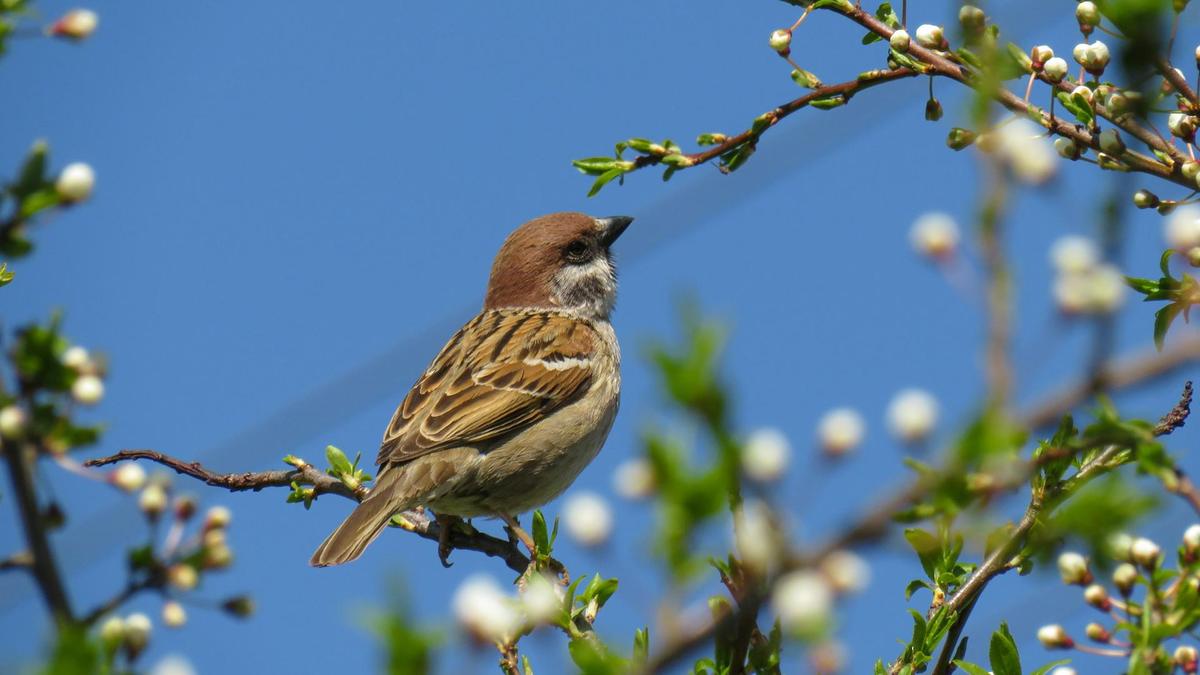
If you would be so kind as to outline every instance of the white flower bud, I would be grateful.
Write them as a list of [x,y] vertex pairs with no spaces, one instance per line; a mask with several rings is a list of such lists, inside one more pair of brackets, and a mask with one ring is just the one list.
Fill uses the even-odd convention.
[[960,238],[958,225],[950,215],[940,212],[927,212],[918,217],[910,230],[909,238],[913,247],[919,254],[936,259],[942,259],[950,256],[955,252]]
[[589,547],[601,545],[609,538],[613,524],[613,516],[607,501],[595,493],[587,492],[577,492],[568,497],[563,507],[563,522],[568,534],[583,546]]
[[124,624],[123,644],[131,659],[144,650],[150,639],[152,624],[150,620],[144,613],[133,613],[126,617]]
[[23,436],[28,424],[28,415],[24,408],[16,404],[11,404],[0,410],[0,437],[11,439],[18,439]]
[[1102,611],[1108,611],[1111,607],[1111,603],[1106,589],[1102,586],[1098,584],[1093,584],[1084,589],[1084,598],[1086,603]]
[[218,505],[209,508],[205,516],[203,528],[207,530],[222,529],[228,527],[232,518],[232,513],[227,507]]
[[1173,652],[1173,659],[1176,665],[1183,669],[1185,673],[1197,673],[1198,660],[1200,660],[1200,654],[1195,647],[1188,645],[1181,645]]
[[963,5],[960,9],[958,17],[961,25],[963,29],[969,32],[977,32],[985,27],[986,23],[986,16],[983,10],[978,7],[971,5]]
[[[1200,247],[1193,247],[1184,252],[1186,258],[1189,265],[1193,267],[1200,267]],[[1198,180],[1198,185],[1200,185],[1200,180]]]
[[805,570],[801,570],[788,573],[779,579],[772,594],[772,604],[778,617],[784,628],[790,632],[810,632],[820,628],[828,619],[832,604],[832,593],[824,578],[819,574]]
[[791,447],[785,435],[777,429],[765,428],[752,432],[743,445],[741,459],[742,468],[748,477],[756,481],[763,482],[774,481],[784,474],[790,461]]
[[1068,666],[1059,666],[1050,671],[1049,675],[1078,675],[1076,670]]
[[557,621],[564,611],[564,595],[561,587],[552,583],[539,573],[530,576],[521,594],[522,605],[526,619],[531,625],[541,625]]
[[1078,22],[1081,27],[1094,28],[1100,23],[1100,13],[1095,3],[1089,0],[1085,0],[1077,5],[1075,13]]
[[1102,625],[1095,622],[1091,622],[1086,625],[1085,630],[1085,634],[1091,641],[1102,643],[1108,643],[1112,638],[1111,632]]
[[1196,180],[1197,176],[1200,176],[1200,162],[1189,160],[1184,162],[1181,168],[1181,172],[1184,177],[1190,180]]
[[1067,649],[1073,647],[1074,643],[1061,625],[1055,624],[1041,626],[1037,632],[1037,639],[1047,648],[1054,648]]
[[865,435],[865,422],[860,414],[855,410],[848,408],[836,408],[828,412],[819,420],[817,430],[818,440],[824,452],[831,456],[841,456],[853,450],[860,445]]
[[1119,309],[1123,303],[1126,291],[1125,277],[1116,266],[1106,264],[1097,266],[1086,275],[1088,282],[1088,311],[1095,314],[1109,314]]
[[1086,57],[1086,53],[1088,48],[1088,43],[1079,43],[1072,49],[1072,56],[1076,62],[1082,65]]
[[[207,569],[223,569],[228,567],[233,561],[233,557],[232,550],[226,545],[222,545],[216,546],[205,547],[202,564]],[[211,532],[216,532],[219,530],[214,530]]]
[[836,593],[858,593],[865,589],[870,583],[871,571],[869,564],[860,556],[849,550],[838,550],[831,553],[821,561],[820,570]]
[[613,476],[613,487],[615,492],[623,498],[635,500],[648,498],[654,494],[657,488],[657,481],[653,467],[648,460],[639,457],[627,460],[618,465]]
[[47,31],[50,35],[68,38],[75,40],[83,40],[90,36],[98,26],[98,15],[93,11],[85,9],[74,9],[69,11],[51,25]]
[[1123,595],[1127,595],[1131,592],[1138,577],[1137,569],[1132,565],[1128,563],[1122,563],[1115,568],[1112,575],[1112,579],[1113,583]]
[[1039,64],[1043,66],[1051,59],[1054,58],[1054,53],[1052,48],[1047,45],[1036,45],[1031,50],[1030,55],[1036,71]]
[[145,514],[152,519],[158,518],[166,508],[167,504],[167,495],[163,486],[156,482],[152,482],[143,489],[139,498],[139,509]]
[[1072,139],[1064,137],[1055,138],[1054,145],[1055,149],[1061,157],[1071,160],[1077,160],[1082,154],[1084,150],[1081,146]]
[[187,618],[186,612],[184,608],[179,602],[172,600],[167,600],[162,607],[162,619],[165,626],[172,628],[179,628],[186,624]]
[[1119,157],[1125,153],[1127,149],[1119,133],[1116,129],[1110,128],[1101,132],[1099,136],[1099,144],[1102,151],[1115,157]]
[[1152,569],[1157,566],[1161,557],[1161,549],[1156,543],[1147,538],[1142,537],[1134,540],[1131,549],[1131,557],[1136,564],[1148,569]]
[[910,46],[911,39],[909,34],[906,30],[900,29],[896,29],[892,34],[889,40],[890,47],[897,52],[902,54],[907,52]]
[[1137,191],[1133,196],[1133,201],[1135,206],[1140,209],[1154,208],[1159,205],[1160,201],[1156,195],[1148,190],[1143,189]]
[[1072,96],[1079,95],[1091,106],[1094,101],[1094,93],[1091,88],[1084,85],[1078,85],[1072,91]]
[[75,345],[68,348],[63,354],[61,358],[62,365],[77,371],[91,370],[91,358],[88,350],[78,345]]
[[141,466],[135,463],[124,463],[108,474],[108,478],[109,482],[123,491],[129,493],[135,492],[143,487],[146,481],[146,475]]
[[1103,42],[1097,41],[1093,43],[1077,45],[1073,52],[1074,59],[1091,74],[1096,75],[1103,73],[1110,60],[1109,50]]
[[125,620],[118,616],[111,616],[102,623],[99,628],[99,637],[107,649],[114,650],[121,644],[124,638],[125,628]]
[[502,641],[511,638],[521,627],[523,621],[513,602],[505,594],[491,577],[477,574],[467,578],[455,592],[452,602],[454,614],[461,625],[479,638],[491,641]]
[[1050,255],[1053,266],[1059,273],[1081,273],[1090,270],[1100,262],[1100,250],[1091,239],[1077,235],[1069,235],[1060,238],[1051,246]]
[[95,180],[94,171],[87,163],[77,162],[66,166],[59,175],[55,184],[56,190],[62,199],[67,202],[77,202],[87,199],[93,191]]
[[777,568],[780,557],[781,548],[778,536],[778,528],[773,521],[769,508],[760,500],[747,500],[734,513],[734,534],[735,544],[742,561],[748,569],[761,576],[771,573]]
[[1183,534],[1183,546],[1186,553],[1193,554],[1200,552],[1200,523],[1189,526]]
[[1195,136],[1196,128],[1195,118],[1188,114],[1180,112],[1173,112],[1168,115],[1168,128],[1173,135],[1184,140],[1190,141]]
[[769,40],[769,47],[781,55],[785,56],[790,53],[790,45],[792,38],[792,34],[790,30],[784,29],[777,29],[771,33]]
[[1061,57],[1054,56],[1045,61],[1043,66],[1042,71],[1047,80],[1054,83],[1062,81],[1067,75],[1069,71],[1069,64]]
[[903,441],[911,443],[921,441],[931,433],[937,422],[938,416],[938,405],[936,399],[927,392],[917,389],[906,389],[896,394],[888,407],[887,414],[890,430]]
[[1168,246],[1179,251],[1185,251],[1200,245],[1200,208],[1192,205],[1188,205],[1174,210],[1166,219],[1164,223],[1164,237]]
[[169,584],[175,588],[182,591],[188,591],[194,589],[197,585],[199,581],[199,576],[194,566],[184,563],[178,563],[171,566],[167,571],[167,579]]
[[1087,560],[1079,553],[1067,551],[1058,556],[1057,564],[1062,581],[1069,585],[1085,585],[1091,582],[1092,576],[1088,568]]
[[78,403],[86,405],[92,405],[96,404],[103,398],[104,392],[104,385],[102,380],[96,375],[88,374],[77,377],[72,385],[71,392],[72,396]]
[[1089,309],[1090,291],[1087,274],[1061,274],[1056,277],[1053,289],[1053,296],[1060,311],[1065,314],[1070,315],[1086,313]]
[[922,24],[917,29],[915,36],[918,44],[929,49],[943,49],[945,45],[944,31],[940,26],[929,24]]
[[1046,140],[1043,129],[1027,119],[1021,118],[999,128],[995,133],[998,140],[998,149],[1017,178],[1027,183],[1038,184],[1045,182],[1053,176],[1056,166],[1055,154],[1050,142]]

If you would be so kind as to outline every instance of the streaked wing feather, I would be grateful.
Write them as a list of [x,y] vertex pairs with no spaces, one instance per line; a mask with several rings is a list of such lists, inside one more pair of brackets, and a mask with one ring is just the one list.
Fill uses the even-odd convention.
[[409,393],[396,412],[381,447],[377,463],[401,463],[445,447],[484,442],[512,432],[545,417],[586,390],[592,374],[591,356],[596,346],[594,331],[586,321],[562,313],[526,310],[493,310],[477,317],[454,336]]

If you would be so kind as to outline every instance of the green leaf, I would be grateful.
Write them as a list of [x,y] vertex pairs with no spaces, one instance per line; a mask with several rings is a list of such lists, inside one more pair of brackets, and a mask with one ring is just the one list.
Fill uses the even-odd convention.
[[1002,622],[999,629],[992,636],[989,647],[989,658],[993,675],[1022,675],[1018,651],[1014,640],[1007,626],[1006,622]]
[[909,528],[904,531],[905,538],[910,544],[919,557],[922,567],[930,579],[935,578],[937,571],[937,565],[941,558],[941,544],[937,537],[926,531],[916,528]]
[[1090,104],[1081,94],[1077,94],[1058,91],[1055,96],[1070,113],[1085,126],[1091,126],[1094,119],[1094,113]]
[[614,168],[600,175],[593,184],[587,195],[589,197],[596,195],[607,183],[623,175],[626,171],[621,168]]
[[546,555],[551,553],[550,543],[547,526],[544,516],[540,510],[535,510],[532,517],[532,536],[538,553]]
[[828,96],[814,99],[808,104],[812,107],[821,110],[830,110],[844,105],[847,101],[844,95],[840,94],[836,94]]
[[954,664],[970,675],[990,675],[987,670],[975,664],[955,659]]
[[6,268],[8,263],[0,262],[0,287],[7,285],[13,280],[14,274]]
[[600,156],[576,160],[572,161],[572,165],[583,173],[590,175],[601,175],[613,169],[623,161],[613,157]]
[[1063,659],[1061,660],[1057,660],[1038,668],[1030,674],[1033,675],[1044,675],[1054,668],[1059,666],[1069,664],[1071,659]]
[[353,467],[343,452],[338,448],[332,445],[328,445],[326,449],[326,457],[330,467],[328,471],[331,475],[346,474],[352,474],[354,470]]
[[1153,332],[1155,346],[1160,352],[1163,347],[1166,335],[1173,321],[1182,311],[1185,305],[1173,303],[1160,308],[1155,314],[1154,333]]
[[39,140],[34,144],[19,171],[17,180],[9,186],[9,192],[15,197],[18,202],[23,202],[29,194],[48,186],[46,174],[48,147],[45,142]]
[[812,72],[802,69],[793,69],[791,72],[791,79],[800,86],[807,88],[818,88],[823,85],[822,81]]

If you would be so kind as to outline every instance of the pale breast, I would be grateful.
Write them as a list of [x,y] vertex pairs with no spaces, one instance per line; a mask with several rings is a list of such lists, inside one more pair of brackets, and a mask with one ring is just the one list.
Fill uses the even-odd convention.
[[620,384],[619,349],[611,326],[606,322],[595,327],[604,345],[597,357],[597,367],[588,389],[581,397],[538,422],[508,438],[501,444],[478,454],[469,470],[465,467],[452,487],[430,503],[434,510],[449,514],[467,516],[493,515],[497,513],[520,514],[547,503],[567,489],[601,449],[612,427],[619,405]]

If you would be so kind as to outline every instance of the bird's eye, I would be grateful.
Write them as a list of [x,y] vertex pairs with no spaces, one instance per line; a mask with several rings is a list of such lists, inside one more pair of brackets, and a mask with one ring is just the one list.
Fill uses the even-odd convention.
[[564,251],[564,256],[569,262],[576,263],[582,263],[587,261],[590,257],[590,248],[586,242],[582,240],[575,240],[569,244]]

